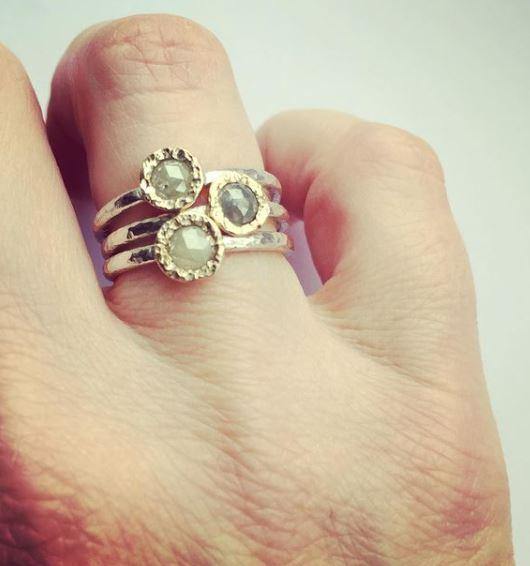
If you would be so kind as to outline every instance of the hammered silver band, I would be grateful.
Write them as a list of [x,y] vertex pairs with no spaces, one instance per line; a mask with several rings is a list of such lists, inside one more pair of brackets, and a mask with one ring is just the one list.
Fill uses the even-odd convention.
[[[174,214],[162,214],[162,215],[145,219],[128,224],[113,231],[103,240],[101,244],[103,254],[106,258],[117,252],[124,246],[156,234],[163,224],[174,216]],[[281,228],[287,221],[289,217],[287,210],[280,203],[271,202],[269,205],[269,217],[274,223],[270,228],[270,230]],[[187,210],[203,214],[208,214],[208,206],[202,205]]]
[[[109,224],[119,215],[123,212],[147,201],[144,188],[140,185],[119,195],[104,205],[97,213],[94,219],[93,226],[93,230],[98,238],[104,238],[108,231]],[[278,179],[273,175],[263,170],[251,169],[229,169],[208,171],[204,175],[204,186],[208,186],[214,183],[220,178],[231,172],[236,172],[247,176],[257,182],[268,192],[271,202],[279,202],[281,198],[282,188]]]
[[[104,256],[108,258],[104,266],[105,275],[110,279],[135,267],[155,262],[167,277],[182,282],[196,280],[213,275],[222,263],[225,251],[272,251],[285,253],[292,249],[292,241],[282,230],[288,217],[286,209],[280,204],[281,186],[277,178],[266,172],[253,169],[218,170],[204,173],[196,157],[183,148],[167,147],[155,151],[144,159],[138,187],[111,200],[97,213],[94,223],[95,232],[104,239],[102,245]],[[164,212],[157,217],[144,218],[111,231],[111,221],[121,213],[141,203],[146,203]],[[119,251],[130,244],[151,237],[151,243],[142,247]]]
[[[232,252],[245,252],[250,251],[257,252],[274,252],[287,253],[291,251],[293,247],[292,240],[287,234],[278,232],[260,232],[247,236],[223,236],[222,241],[223,251]],[[153,244],[117,253],[106,260],[104,266],[104,272],[106,277],[111,280],[121,274],[141,266],[147,265],[155,263],[159,263],[159,253],[158,244]],[[190,280],[196,278],[190,276]]]

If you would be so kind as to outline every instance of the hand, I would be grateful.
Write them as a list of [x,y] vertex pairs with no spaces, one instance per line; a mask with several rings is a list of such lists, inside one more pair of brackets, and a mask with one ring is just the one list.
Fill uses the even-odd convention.
[[[20,64],[5,49],[0,52],[0,143],[3,220],[0,227],[1,523],[1,564],[493,564],[511,564],[508,491],[502,455],[485,388],[476,333],[473,286],[466,254],[448,205],[442,172],[433,151],[421,140],[400,130],[329,111],[289,111],[266,122],[256,139],[241,104],[226,55],[216,39],[196,24],[173,16],[139,16],[91,28],[74,42],[60,63],[54,79],[47,126],[56,166],[37,104]],[[229,255],[215,277],[190,284],[172,283],[153,266],[124,275],[102,296],[60,174],[80,196],[88,187],[97,206],[136,184],[140,162],[149,152],[164,145],[180,145],[197,155],[205,169],[264,166],[283,181],[285,206],[304,219],[313,258],[325,285],[308,299],[286,259],[274,253]]]

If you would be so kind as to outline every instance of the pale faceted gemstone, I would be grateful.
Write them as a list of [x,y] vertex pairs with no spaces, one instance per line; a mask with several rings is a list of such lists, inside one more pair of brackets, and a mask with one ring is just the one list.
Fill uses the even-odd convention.
[[170,238],[169,244],[170,248],[169,252],[172,258],[179,267],[186,270],[194,270],[202,268],[208,261],[214,257],[215,251],[206,233],[198,226],[191,225],[178,228]]
[[220,203],[224,216],[230,220],[234,224],[238,226],[242,226],[249,223],[255,219],[259,206],[256,196],[250,188],[240,183],[230,183],[223,187],[219,197]]
[[154,169],[151,175],[151,185],[155,188],[158,195],[165,199],[173,199],[183,197],[191,189],[192,171],[188,164],[174,159],[165,159],[158,164]]

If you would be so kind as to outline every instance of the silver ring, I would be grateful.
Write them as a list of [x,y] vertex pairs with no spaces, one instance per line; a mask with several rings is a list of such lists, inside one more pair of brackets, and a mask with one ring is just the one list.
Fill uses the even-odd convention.
[[246,236],[224,236],[215,222],[207,215],[196,212],[192,209],[166,220],[158,230],[155,243],[145,246],[117,253],[106,260],[104,270],[106,277],[112,280],[120,274],[141,266],[156,263],[166,276],[178,281],[191,281],[213,275],[221,264],[225,251],[239,252],[252,251],[272,251],[286,253],[292,249],[292,241],[286,233],[270,231],[257,232]]
[[161,210],[179,212],[192,206],[198,197],[204,185],[213,187],[221,179],[237,175],[243,176],[258,184],[266,193],[267,201],[279,202],[281,195],[281,185],[275,176],[265,171],[250,169],[216,170],[204,173],[197,159],[183,148],[164,148],[154,152],[143,161],[140,184],[133,189],[119,195],[103,206],[96,214],[93,226],[95,232],[99,237],[104,236],[111,221],[122,212],[142,203],[146,202]]
[[[101,244],[103,254],[106,258],[117,252],[121,248],[132,243],[156,234],[163,224],[176,215],[168,213],[134,222],[119,228],[112,232],[103,240]],[[281,204],[271,202],[269,205],[269,217],[274,223],[270,229],[283,229],[289,217],[287,210]],[[192,211],[201,214],[208,214],[208,207],[205,205],[189,208],[188,211]]]

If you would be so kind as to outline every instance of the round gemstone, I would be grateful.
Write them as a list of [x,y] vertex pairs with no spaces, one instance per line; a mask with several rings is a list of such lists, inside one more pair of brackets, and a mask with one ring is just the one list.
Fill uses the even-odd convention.
[[219,200],[224,216],[234,224],[238,226],[242,226],[253,221],[257,215],[259,204],[255,194],[250,188],[245,185],[238,183],[231,183],[224,186],[221,191],[219,196]]
[[162,198],[167,199],[174,199],[182,197],[186,195],[190,189],[193,176],[191,167],[188,163],[172,159],[165,159],[158,164],[153,170],[151,174],[150,183],[155,189],[157,194]]
[[169,252],[172,258],[179,268],[186,270],[196,270],[205,266],[208,261],[214,258],[215,252],[214,248],[207,233],[201,227],[192,225],[178,228],[172,235],[169,242]]

